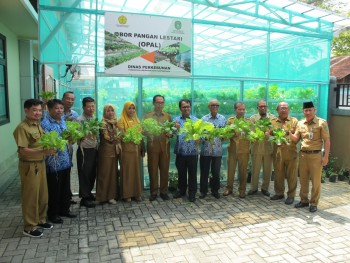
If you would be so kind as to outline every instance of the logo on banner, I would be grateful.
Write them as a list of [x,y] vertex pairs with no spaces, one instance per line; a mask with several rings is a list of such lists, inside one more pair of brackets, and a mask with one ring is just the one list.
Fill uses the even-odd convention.
[[178,30],[180,30],[182,26],[182,25],[181,21],[175,21],[175,28]]
[[118,17],[118,20],[119,24],[123,25],[127,23],[127,18],[123,15],[122,15]]

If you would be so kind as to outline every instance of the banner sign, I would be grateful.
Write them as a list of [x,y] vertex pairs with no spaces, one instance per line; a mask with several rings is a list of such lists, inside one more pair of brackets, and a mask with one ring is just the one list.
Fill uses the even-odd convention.
[[122,75],[153,76],[178,76],[185,77],[191,75],[191,66],[192,26],[190,20],[131,14],[109,12],[105,12],[105,74]]

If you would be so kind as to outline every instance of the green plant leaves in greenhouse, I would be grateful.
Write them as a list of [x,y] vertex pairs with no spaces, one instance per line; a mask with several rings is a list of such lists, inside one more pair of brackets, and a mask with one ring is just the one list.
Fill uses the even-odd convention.
[[53,149],[61,151],[64,151],[68,141],[59,136],[57,131],[53,131],[46,133],[40,138],[39,143],[43,148],[44,150]]

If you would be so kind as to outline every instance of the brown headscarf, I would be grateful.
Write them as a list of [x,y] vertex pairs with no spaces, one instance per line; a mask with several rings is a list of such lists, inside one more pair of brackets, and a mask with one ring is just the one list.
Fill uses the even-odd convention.
[[140,121],[137,116],[137,114],[135,111],[135,113],[134,117],[130,117],[128,114],[128,110],[130,106],[134,106],[136,110],[136,106],[133,102],[129,101],[124,104],[124,106],[123,111],[122,111],[120,119],[118,121],[118,126],[123,129],[126,130],[139,123],[140,123]]
[[[106,104],[104,107],[103,112],[103,116],[102,121],[108,122],[111,123],[115,123],[117,122],[117,118],[115,108],[112,104]],[[113,118],[111,119],[107,118],[107,113],[110,108],[112,108],[114,110],[114,114],[115,113]]]
[[[103,116],[102,120],[103,126],[101,130],[100,129],[100,134],[108,141],[113,141],[115,138],[115,129],[117,129],[117,121],[115,109],[113,105],[111,104],[106,104],[104,107],[103,112]],[[114,111],[114,117],[111,119],[107,117],[107,113],[110,108],[112,108]]]

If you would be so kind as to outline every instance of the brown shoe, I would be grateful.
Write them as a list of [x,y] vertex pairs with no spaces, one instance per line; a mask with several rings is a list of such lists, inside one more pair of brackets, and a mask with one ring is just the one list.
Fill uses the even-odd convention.
[[240,198],[245,198],[246,196],[245,192],[243,191],[241,191],[239,195]]
[[227,189],[226,189],[223,194],[223,196],[227,196],[233,193],[231,192],[233,191],[231,191]]

